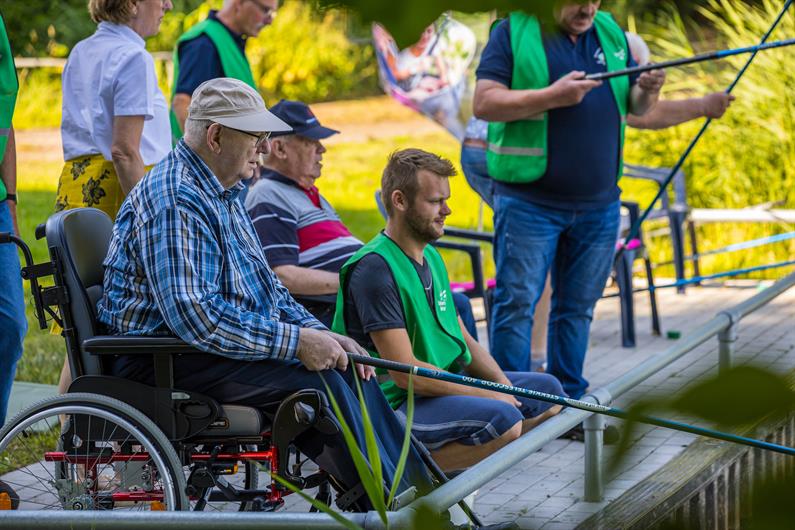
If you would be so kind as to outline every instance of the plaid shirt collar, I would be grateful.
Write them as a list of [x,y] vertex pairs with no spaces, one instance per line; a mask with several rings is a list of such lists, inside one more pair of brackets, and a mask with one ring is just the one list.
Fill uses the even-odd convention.
[[238,196],[246,186],[239,181],[228,189],[223,188],[218,179],[200,156],[191,149],[182,138],[177,144],[174,150],[177,157],[185,164],[192,169],[198,187],[212,197],[217,197],[230,205]]

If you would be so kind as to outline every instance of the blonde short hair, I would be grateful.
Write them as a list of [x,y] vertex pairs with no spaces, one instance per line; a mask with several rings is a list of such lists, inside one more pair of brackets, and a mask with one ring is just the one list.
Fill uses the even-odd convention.
[[93,21],[97,24],[104,21],[119,24],[126,24],[133,16],[133,6],[141,0],[88,0],[88,7],[89,13]]

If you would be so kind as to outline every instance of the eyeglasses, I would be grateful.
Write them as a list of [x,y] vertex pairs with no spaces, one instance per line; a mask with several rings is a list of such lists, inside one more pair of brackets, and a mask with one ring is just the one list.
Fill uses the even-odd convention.
[[[255,148],[260,149],[263,144],[267,143],[270,137],[271,132],[265,132],[261,134],[256,134],[246,131],[234,128],[222,124],[218,124],[224,128],[256,138]],[[213,124],[211,124],[206,127],[209,129],[209,126]]]
[[253,137],[257,139],[255,146],[257,148],[259,148],[270,139],[271,132],[266,132],[258,135],[250,132],[237,129],[226,126],[223,127]]
[[248,0],[255,5],[264,16],[269,17],[275,17],[276,12],[278,8],[272,8],[272,7],[260,4],[257,0]]

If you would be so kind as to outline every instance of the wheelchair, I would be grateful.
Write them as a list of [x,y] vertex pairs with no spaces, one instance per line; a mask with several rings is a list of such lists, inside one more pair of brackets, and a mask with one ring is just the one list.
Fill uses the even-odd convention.
[[[6,484],[14,508],[62,510],[211,510],[272,511],[282,507],[291,490],[270,477],[277,475],[299,489],[317,488],[316,498],[331,506],[334,489],[340,509],[362,511],[357,497],[321,469],[306,470],[294,443],[297,437],[317,432],[336,434],[340,428],[323,393],[311,389],[296,392],[269,410],[218,402],[206,395],[173,387],[173,358],[200,353],[174,337],[102,336],[94,308],[102,294],[103,266],[112,231],[112,222],[103,212],[88,207],[56,213],[36,229],[36,239],[46,238],[50,262],[35,264],[26,242],[10,234],[0,234],[0,243],[15,243],[23,253],[22,277],[30,282],[37,323],[44,330],[52,320],[62,328],[74,381],[66,394],[39,402],[16,416],[0,431],[0,480]],[[149,355],[154,363],[155,382],[153,386],[108,375],[107,364],[111,355]]]

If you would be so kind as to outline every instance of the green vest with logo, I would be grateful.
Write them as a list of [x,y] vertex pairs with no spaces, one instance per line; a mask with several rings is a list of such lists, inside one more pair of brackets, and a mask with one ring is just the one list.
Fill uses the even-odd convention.
[[[528,119],[509,122],[489,122],[487,159],[489,173],[495,180],[511,183],[528,183],[540,179],[546,172],[548,159],[548,111]],[[543,44],[541,27],[536,17],[515,11],[510,16],[511,45],[514,59],[511,89],[520,90],[528,89],[537,90],[550,86],[549,68]],[[607,12],[599,11],[595,18],[594,25],[605,57],[607,70],[613,71],[627,67],[629,52],[624,31]],[[622,151],[630,91],[629,77],[622,76],[610,79],[609,83],[621,117],[620,144]],[[619,163],[618,179],[622,173],[624,163]]]
[[224,76],[234,78],[244,82],[257,90],[257,86],[247,59],[236,43],[233,37],[221,23],[212,19],[206,19],[187,30],[177,41],[173,56],[173,63],[174,69],[171,99],[172,103],[172,110],[170,114],[172,133],[175,142],[181,138],[183,133],[173,109],[173,102],[177,81],[179,77],[179,46],[184,42],[206,34],[214,44],[219,55]]
[[[379,254],[390,267],[402,303],[406,328],[416,358],[446,371],[459,371],[458,360],[467,366],[471,361],[471,355],[463,338],[454,305],[446,269],[441,257],[436,249],[430,245],[425,247],[424,256],[432,274],[434,309],[429,306],[423,284],[411,260],[395,242],[381,232],[346,262],[340,273],[340,284],[332,330],[347,335],[347,328],[344,318],[344,304],[348,271],[362,258],[371,253]],[[397,408],[405,401],[407,393],[390,378],[381,383],[381,387],[392,408]],[[378,357],[378,352],[370,351],[371,356]],[[378,374],[386,374],[385,370],[378,370]]]
[[[18,89],[18,83],[13,56],[2,16],[0,14],[0,163],[4,157],[10,134]],[[8,191],[0,178],[0,200],[5,200]]]

